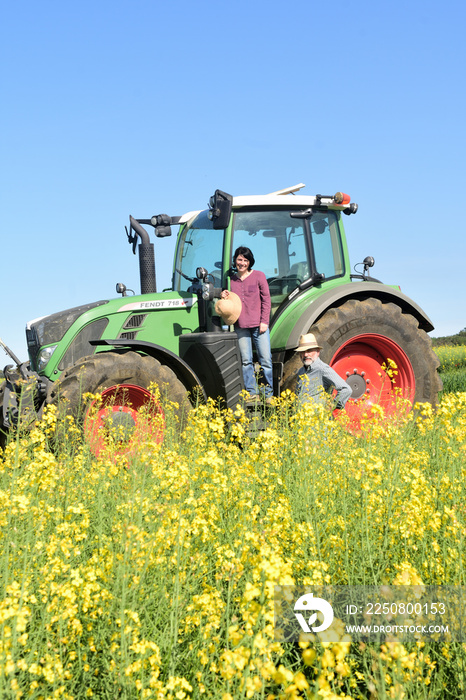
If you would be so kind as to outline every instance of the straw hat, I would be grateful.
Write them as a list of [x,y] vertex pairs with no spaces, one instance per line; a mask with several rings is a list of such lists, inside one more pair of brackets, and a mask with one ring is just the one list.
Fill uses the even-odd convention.
[[235,293],[230,291],[227,298],[218,299],[215,305],[215,310],[221,317],[224,322],[228,325],[234,324],[238,319],[241,313],[242,305],[240,297]]
[[308,333],[300,336],[299,342],[299,346],[296,348],[296,352],[301,352],[307,350],[321,350],[322,348],[317,342],[315,337],[313,333]]

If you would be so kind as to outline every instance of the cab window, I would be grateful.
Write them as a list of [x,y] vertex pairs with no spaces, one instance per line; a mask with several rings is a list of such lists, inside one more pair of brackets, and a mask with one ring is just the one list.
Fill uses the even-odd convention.
[[315,210],[309,218],[295,218],[291,216],[292,210],[249,210],[234,213],[233,230],[232,255],[238,246],[244,245],[252,249],[256,262],[255,267],[265,273],[270,289],[272,304],[272,316],[287,295],[316,272],[323,274],[325,280],[345,274],[337,213],[330,210]]
[[174,279],[174,289],[178,291],[190,291],[191,281],[196,275],[196,268],[203,267],[209,272],[209,280],[217,287],[221,286],[222,255],[224,230],[213,230],[212,221],[208,219],[207,210],[199,214],[190,225],[185,228],[180,237],[176,257]]
[[257,211],[251,210],[236,212],[234,216],[232,254],[238,246],[246,246],[250,248],[256,260],[255,268],[265,273],[268,282],[272,301],[272,315],[286,296],[310,275],[310,267],[303,219],[293,219],[290,215],[290,210],[277,210]]
[[343,256],[341,246],[341,239],[339,233],[337,215],[331,211],[316,211],[310,219],[310,225],[312,244],[314,253],[317,273],[323,273],[326,279],[342,275],[344,271]]

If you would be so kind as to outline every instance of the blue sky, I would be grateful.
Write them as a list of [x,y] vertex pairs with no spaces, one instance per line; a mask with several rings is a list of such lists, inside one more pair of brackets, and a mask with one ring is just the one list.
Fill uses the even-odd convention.
[[[0,336],[23,360],[27,357],[24,329],[26,321],[94,300],[114,297],[117,280],[139,292],[138,262],[127,243],[124,230],[129,214],[145,218],[162,212],[174,215],[204,207],[216,187],[236,195],[265,193],[304,181],[307,194],[347,191],[359,205],[359,212],[345,221],[351,257],[355,264],[369,254],[375,257],[374,277],[399,286],[423,308],[437,328],[432,335],[454,334],[465,327],[465,249],[461,210],[465,200],[465,4],[461,2],[340,2],[238,0],[231,4],[210,1],[86,0],[76,3],[24,1],[2,5],[1,82],[2,87],[0,200],[2,218]],[[159,289],[169,284],[175,237],[155,241]]]

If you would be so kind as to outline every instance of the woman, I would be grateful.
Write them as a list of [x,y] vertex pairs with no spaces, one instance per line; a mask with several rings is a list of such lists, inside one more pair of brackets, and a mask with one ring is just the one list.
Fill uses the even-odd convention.
[[[244,382],[248,395],[247,401],[255,402],[258,398],[258,388],[254,372],[253,355],[253,342],[264,377],[266,384],[264,390],[266,403],[271,404],[273,400],[273,383],[272,362],[269,331],[268,327],[271,307],[270,294],[266,278],[263,272],[252,269],[256,260],[248,247],[241,246],[235,250],[233,261],[236,272],[231,275],[231,291],[236,293],[240,297],[242,304],[242,309],[238,320],[235,324],[241,356]],[[222,293],[222,298],[228,298],[229,291],[225,289]]]

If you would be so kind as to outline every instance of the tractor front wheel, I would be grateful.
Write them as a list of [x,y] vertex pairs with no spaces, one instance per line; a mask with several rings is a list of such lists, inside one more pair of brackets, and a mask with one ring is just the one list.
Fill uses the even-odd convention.
[[[384,303],[377,299],[371,298],[362,301],[349,300],[340,307],[330,309],[309,329],[316,337],[321,346],[321,359],[330,365],[351,386],[353,393],[345,408],[355,426],[366,416],[371,406],[378,405],[384,409],[385,415],[390,416],[399,411],[401,405],[412,405],[416,402],[428,402],[436,405],[442,384],[437,372],[439,361],[432,349],[430,337],[419,327],[415,318],[411,315],[403,313],[400,307],[392,303]],[[284,388],[294,388],[297,371],[301,365],[300,357],[295,356],[285,364]]]
[[[83,425],[84,435],[93,453],[98,456],[111,439],[117,454],[135,455],[142,441],[149,440],[159,443],[163,440],[165,429],[165,416],[158,392],[152,393],[151,385],[157,385],[159,392],[178,405],[175,413],[181,421],[190,407],[187,391],[173,371],[154,358],[129,351],[124,353],[112,352],[99,353],[82,359],[74,366],[65,371],[59,381],[54,384],[47,402],[60,405]],[[88,399],[85,394],[98,395],[98,399]]]

